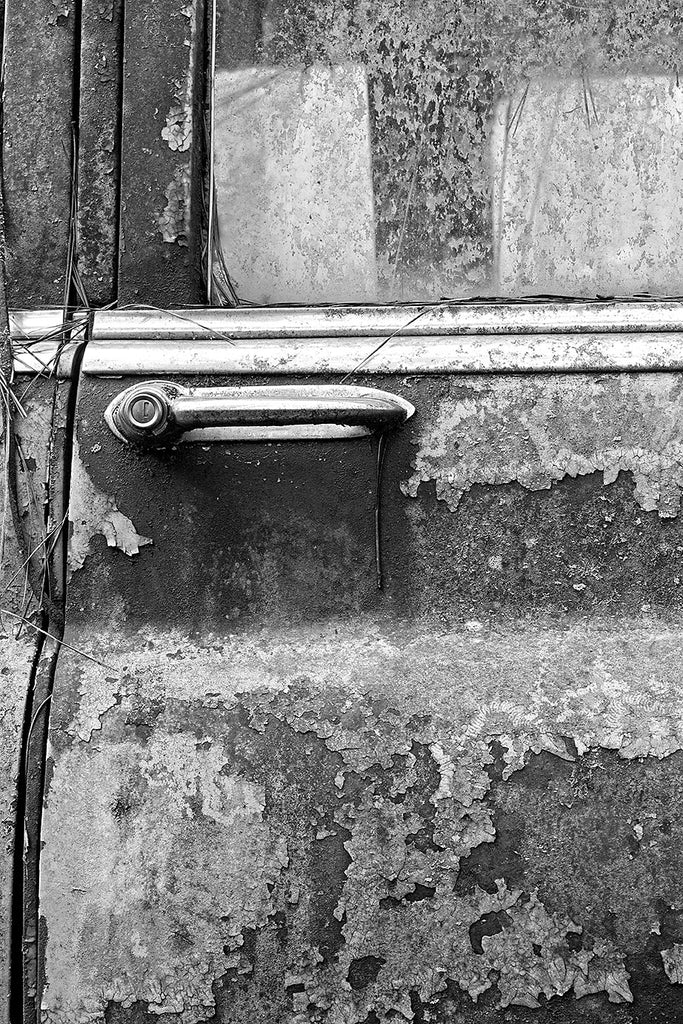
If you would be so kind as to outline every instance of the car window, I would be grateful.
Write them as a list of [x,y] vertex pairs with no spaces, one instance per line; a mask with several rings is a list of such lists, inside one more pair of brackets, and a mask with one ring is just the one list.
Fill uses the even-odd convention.
[[683,210],[683,100],[677,72],[681,49],[681,13],[673,1],[635,0],[631,3],[555,0],[483,0],[458,4],[443,0],[218,0],[213,85],[213,167],[215,186],[214,268],[224,276],[222,295],[253,303],[432,301],[445,297],[555,295],[591,298],[604,295],[681,294]]

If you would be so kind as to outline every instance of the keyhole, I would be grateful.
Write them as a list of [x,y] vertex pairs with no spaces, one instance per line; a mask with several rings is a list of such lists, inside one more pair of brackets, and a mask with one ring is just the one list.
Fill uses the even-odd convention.
[[133,403],[132,413],[135,420],[139,423],[146,423],[155,418],[156,410],[155,406],[148,398],[142,398]]

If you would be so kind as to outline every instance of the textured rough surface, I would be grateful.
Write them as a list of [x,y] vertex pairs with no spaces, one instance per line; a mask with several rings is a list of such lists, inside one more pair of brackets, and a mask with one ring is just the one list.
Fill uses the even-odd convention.
[[24,396],[25,417],[16,416],[15,434],[10,456],[15,465],[13,474],[6,476],[7,458],[4,407],[0,405],[0,449],[2,453],[0,472],[0,833],[0,1023],[8,1023],[9,978],[11,951],[11,930],[13,910],[14,864],[22,734],[24,726],[25,702],[29,691],[38,638],[34,630],[22,625],[16,615],[29,615],[38,607],[31,586],[40,583],[41,557],[28,558],[29,553],[45,539],[43,479],[46,470],[51,404],[49,386]]
[[[217,1000],[228,999],[231,1021],[296,1020],[357,1022],[436,1013],[454,984],[475,1001],[486,992],[497,1006],[534,1007],[572,991],[576,998],[599,993],[607,1003],[631,1002],[649,937],[660,929],[664,906],[682,907],[683,805],[679,661],[683,634],[656,621],[575,620],[561,627],[549,622],[434,634],[422,623],[336,625],[233,639],[139,632],[111,649],[111,635],[71,637],[85,652],[107,655],[106,669],[64,652],[52,729],[54,766],[48,798],[42,905],[49,931],[44,1019],[59,1022],[103,1019],[109,1001],[123,1008],[145,1003],[150,1014],[169,1013],[188,1024],[211,1018]],[[660,960],[673,973],[674,948]]]
[[153,4],[127,4],[124,11],[123,111],[122,115],[120,239],[118,274],[118,298],[120,302],[141,302],[164,306],[202,302],[201,275],[200,189],[203,181],[201,119],[203,115],[200,100],[204,57],[197,58],[203,44],[204,0],[182,3],[172,0],[160,0]]
[[661,954],[667,976],[672,983],[679,984],[683,984],[683,944],[676,943],[669,949],[663,950]]
[[[20,749],[23,723],[24,703],[35,653],[34,638],[26,633],[17,638],[17,622],[8,616],[0,614],[0,1020],[5,1024],[9,1019],[7,1012],[11,948],[10,944],[13,880],[13,860],[15,845],[15,822]],[[10,569],[5,561],[2,566],[2,579]]]
[[75,511],[84,494],[109,495],[152,544],[130,559],[91,536],[96,521],[87,518],[88,556],[70,581],[67,641],[77,650],[62,653],[52,708],[41,891],[46,943],[43,1012],[48,1024],[144,1024],[165,1019],[181,1024],[383,1024],[400,1019],[439,1024],[679,1024],[683,1002],[677,973],[683,937],[683,725],[680,676],[683,519],[678,513],[680,385],[669,373],[618,376],[376,376],[373,383],[410,399],[418,411],[388,445],[379,499],[384,588],[377,589],[375,566],[376,443],[186,444],[150,452],[123,446],[107,428],[102,411],[131,380],[83,377],[79,394]]
[[636,500],[644,511],[656,510],[661,518],[679,514],[683,481],[683,429],[679,413],[683,405],[683,387],[678,376],[668,375],[641,377],[622,375],[602,378],[511,378],[499,383],[469,380],[462,398],[453,397],[426,411],[414,442],[418,448],[413,474],[402,486],[405,493],[414,497],[422,483],[434,481],[437,498],[445,501],[450,509],[455,511],[464,493],[476,484],[503,484],[515,481],[530,489],[549,488],[553,481],[600,472],[606,485],[615,481],[620,472],[629,471],[633,476]]
[[78,265],[84,290],[92,306],[109,303],[116,298],[116,270],[119,220],[119,203],[121,75],[123,0],[85,0],[81,6],[80,78],[79,101],[79,148],[77,225],[78,229]]
[[10,306],[61,305],[64,294],[70,226],[72,135],[73,54],[75,45],[76,5],[69,0],[38,0],[28,17],[25,5],[13,2],[7,5],[5,28],[3,134],[3,183],[8,299]]
[[176,168],[173,179],[165,190],[167,204],[158,217],[158,226],[164,242],[175,243],[185,247],[189,245],[190,225],[190,166],[189,162]]
[[[547,223],[538,225],[539,234],[561,264],[565,225],[610,188],[611,164],[599,166],[595,176],[575,156],[612,133],[616,141],[615,173],[633,157],[636,167],[650,116],[639,105],[637,88],[630,96],[627,115],[607,109],[591,82],[600,75],[618,78],[665,73],[671,93],[676,95],[681,62],[681,10],[674,0],[631,0],[626,4],[606,2],[571,3],[563,0],[482,0],[475,4],[454,4],[449,0],[311,0],[294,4],[290,0],[220,0],[219,67],[249,65],[300,66],[361,63],[367,68],[373,130],[373,182],[381,295],[390,299],[432,298],[497,291],[492,182],[505,171],[492,160],[491,134],[497,102],[513,96],[504,134],[521,138],[528,121],[534,126],[533,106],[524,104],[526,86],[538,76],[551,75],[574,84],[578,108],[571,118],[577,145],[568,147],[570,189]],[[539,265],[539,277],[507,277],[501,283],[504,293],[537,293],[544,287],[566,294],[596,295],[604,282],[600,252],[579,251],[581,265],[554,276],[549,265]],[[675,242],[662,262],[643,260],[627,286],[680,294],[680,245]],[[656,201],[660,180],[654,181],[654,161],[643,158],[639,183],[628,195],[645,234],[649,226],[648,205]],[[542,191],[548,155],[544,136],[532,138],[531,191]],[[675,151],[676,128],[661,153]],[[523,204],[524,191],[514,198]]]
[[492,131],[494,260],[497,292],[504,295],[522,292],[613,295],[679,293],[682,268],[679,262],[679,240],[683,232],[683,193],[680,170],[683,154],[679,140],[683,121],[683,94],[674,75],[592,76],[571,79],[539,78],[524,85],[497,108]]
[[98,534],[104,536],[108,546],[117,548],[130,556],[138,554],[141,546],[153,544],[152,538],[139,535],[132,522],[118,509],[115,498],[98,490],[92,482],[82,462],[77,446],[75,445],[71,469],[71,498],[69,510],[69,521],[71,528],[68,563],[71,570],[80,568],[88,555],[91,539]]

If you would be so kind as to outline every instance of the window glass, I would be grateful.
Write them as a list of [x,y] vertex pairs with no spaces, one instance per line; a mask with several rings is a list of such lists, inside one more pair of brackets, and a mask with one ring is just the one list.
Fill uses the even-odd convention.
[[683,96],[677,70],[682,45],[680,4],[667,0],[616,2],[549,0],[218,0],[215,94],[214,157],[217,232],[213,255],[242,301],[299,303],[417,301],[483,296],[683,294]]

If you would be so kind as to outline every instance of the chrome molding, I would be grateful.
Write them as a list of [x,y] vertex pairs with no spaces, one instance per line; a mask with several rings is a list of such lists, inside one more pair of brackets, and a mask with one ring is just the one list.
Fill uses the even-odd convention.
[[139,376],[172,374],[279,375],[332,374],[353,377],[369,374],[460,373],[609,372],[683,370],[683,331],[667,333],[563,334],[395,337],[383,344],[376,337],[285,339],[260,339],[232,343],[212,341],[117,341],[91,340],[86,347],[83,363],[84,373],[105,376]]
[[93,328],[83,361],[83,372],[101,376],[185,374],[268,375],[335,374],[342,376],[395,373],[486,373],[683,371],[683,301],[606,302],[544,302],[444,304],[417,306],[154,310],[141,308],[80,313],[65,325],[62,310],[16,311],[10,315],[16,373],[56,373],[63,377],[70,375],[73,357],[83,340],[89,314]]
[[380,337],[396,333],[402,337],[419,337],[453,335],[552,334],[683,331],[683,301],[635,301],[473,303],[440,303],[428,305],[370,306],[214,308],[177,309],[173,311],[143,308],[96,311],[93,320],[93,338],[98,341],[237,340]]

